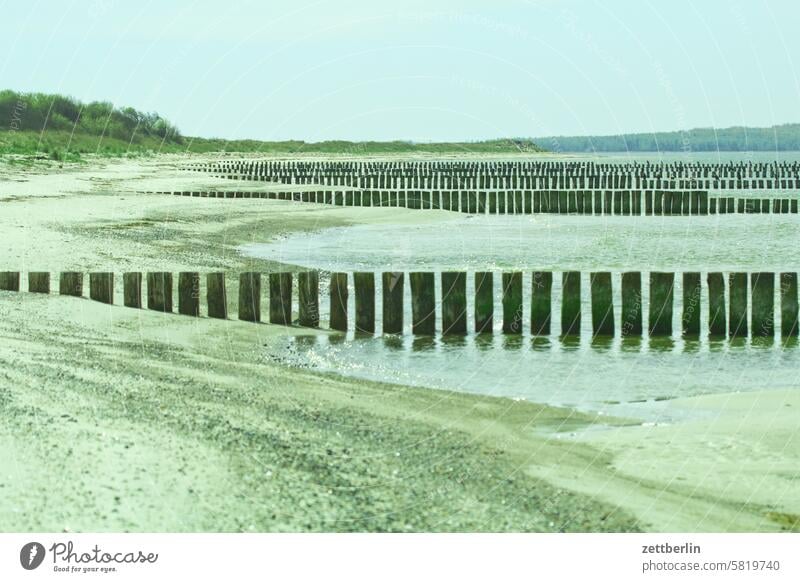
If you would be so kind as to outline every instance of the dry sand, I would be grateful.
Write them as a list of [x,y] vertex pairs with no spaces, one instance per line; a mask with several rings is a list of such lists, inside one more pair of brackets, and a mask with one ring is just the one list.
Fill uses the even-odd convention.
[[[294,328],[189,318],[103,305],[83,299],[0,292],[0,522],[4,531],[234,531],[307,530],[768,531],[797,529],[800,510],[798,448],[800,392],[770,391],[675,400],[669,405],[699,412],[690,420],[668,426],[649,426],[527,403],[346,379],[287,368],[264,347],[286,335],[310,333]],[[105,161],[59,171],[0,169],[0,270],[192,270],[270,268],[278,263],[242,257],[237,246],[303,230],[376,221],[447,220],[447,214],[385,209],[329,208],[275,201],[188,198],[136,193],[151,190],[241,189],[243,184],[178,170],[185,157],[165,156],[148,160]]]

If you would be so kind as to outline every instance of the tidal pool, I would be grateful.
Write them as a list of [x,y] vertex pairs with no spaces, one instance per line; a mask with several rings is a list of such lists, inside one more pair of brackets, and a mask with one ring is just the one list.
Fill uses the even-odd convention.
[[[786,343],[778,337],[766,340],[686,340],[680,337],[681,277],[676,275],[673,338],[591,340],[589,272],[612,271],[616,330],[621,328],[620,272],[632,270],[643,272],[643,296],[649,295],[647,271],[701,271],[703,282],[708,271],[800,271],[796,249],[800,248],[799,215],[725,215],[702,217],[603,217],[546,215],[524,216],[474,216],[432,211],[441,219],[417,224],[399,223],[334,228],[245,247],[243,252],[322,271],[354,271],[467,270],[468,326],[472,329],[473,271],[495,270],[495,334],[462,337],[415,337],[410,334],[410,292],[405,282],[406,329],[403,336],[365,337],[352,333],[336,337],[299,338],[273,348],[294,364],[368,379],[523,399],[657,421],[671,420],[670,398],[703,394],[799,386],[800,351],[795,342]],[[500,271],[523,270],[523,306],[527,322],[532,270],[554,270],[552,331],[560,330],[560,271],[582,271],[582,326],[580,338],[533,337],[526,328],[520,337],[501,335]],[[321,319],[327,325],[327,279],[322,275]],[[703,285],[701,324],[707,330],[707,288]],[[380,277],[376,281],[377,330],[381,328]],[[646,325],[648,313],[646,304],[642,318]],[[352,288],[349,312],[354,313]],[[437,278],[437,297],[441,296]]]

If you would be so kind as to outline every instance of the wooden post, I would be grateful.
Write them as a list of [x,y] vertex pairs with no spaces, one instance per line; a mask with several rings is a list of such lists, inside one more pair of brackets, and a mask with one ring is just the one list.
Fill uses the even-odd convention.
[[504,272],[502,275],[502,295],[503,317],[503,333],[508,334],[522,334],[523,315],[522,294],[522,272]]
[[622,215],[631,215],[632,211],[631,193],[628,189],[622,192]]
[[654,193],[654,214],[659,216],[664,214],[664,204],[665,192],[657,189]]
[[59,294],[64,295],[81,297],[83,294],[83,288],[84,274],[81,272],[61,272],[59,279]]
[[701,291],[701,280],[699,272],[687,272],[683,274],[683,298],[682,329],[683,335],[691,337],[700,336]]
[[196,317],[200,315],[200,303],[199,299],[200,293],[200,277],[198,272],[180,272],[178,280],[178,313]]
[[650,272],[650,301],[649,324],[649,334],[652,336],[671,336],[672,332],[673,297],[674,277],[674,273]]
[[291,273],[285,272],[269,273],[269,290],[270,294],[269,303],[269,313],[270,323],[281,325],[291,325],[292,321],[292,288],[293,278]]
[[643,328],[642,323],[642,310],[643,312],[641,272],[624,272],[621,277],[621,296],[622,300],[621,331],[621,336],[641,336]]
[[668,190],[663,192],[663,215],[667,216],[668,215],[672,215],[673,211],[673,203],[674,193]]
[[688,210],[685,214],[696,215],[700,214],[699,210],[700,202],[700,192],[696,191],[690,191],[690,206]]
[[724,277],[722,273],[718,272],[708,273],[707,280],[709,299],[709,335],[715,337],[724,337],[727,331],[724,286]]
[[355,301],[355,307],[356,311],[355,320],[355,328],[357,333],[375,334],[375,277],[373,272],[354,272]]
[[257,272],[244,272],[240,274],[239,291],[238,318],[244,321],[261,322],[261,273]]
[[775,280],[774,273],[769,272],[751,273],[751,289],[752,297],[751,326],[753,337],[774,337],[774,286]]
[[147,305],[148,309],[164,312],[172,312],[172,273],[166,272],[147,272]]
[[474,191],[468,191],[468,212],[471,214],[477,214],[477,193]]
[[552,276],[552,272],[533,272],[532,277],[531,316],[531,333],[534,335],[550,335],[551,331],[551,312]]
[[299,318],[299,325],[304,327],[319,328],[319,275],[317,271],[305,271],[298,274],[298,296]]
[[478,193],[478,201],[477,214],[486,214],[486,206],[487,194],[484,190]]
[[441,272],[442,294],[442,334],[447,335],[467,335],[467,322],[466,311],[467,307],[466,296],[466,272]]
[[747,273],[729,273],[729,293],[730,297],[729,310],[729,317],[730,325],[729,334],[731,338],[740,337],[746,337],[748,332],[747,311],[748,296],[747,283]]
[[109,304],[113,304],[114,290],[114,272],[94,272],[90,274],[90,299]]
[[549,191],[540,191],[539,193],[540,203],[539,208],[541,213],[551,213],[551,197]]
[[123,302],[125,307],[142,308],[142,296],[141,292],[142,282],[142,272],[125,272],[123,275]]
[[476,272],[474,277],[475,281],[475,300],[474,305],[475,327],[476,333],[492,333],[493,329],[493,302],[494,298],[493,287],[493,272]]
[[12,272],[6,271],[4,272],[0,272],[0,290],[11,291],[20,291],[20,272]]
[[338,331],[346,332],[348,325],[348,299],[349,293],[347,283],[347,273],[332,273],[330,284],[330,320],[329,325],[330,329]]
[[780,277],[781,309],[781,332],[783,337],[798,336],[798,282],[797,273],[781,273]]
[[208,314],[209,318],[227,319],[227,299],[225,279],[225,273],[221,272],[207,273],[206,279],[207,281],[207,302]]
[[561,318],[562,335],[579,335],[581,327],[581,272],[564,272],[562,275],[562,295]]
[[426,190],[427,191],[422,191],[421,196],[421,209],[431,209],[431,192]]
[[404,273],[400,272],[384,272],[382,275],[382,292],[383,334],[400,334],[403,330],[403,321],[404,317],[403,308]]
[[592,316],[593,336],[614,336],[614,315],[612,293],[612,281],[610,272],[596,272],[590,274],[590,288],[591,294]]
[[28,277],[28,291],[32,293],[39,293],[50,294],[50,272],[29,272]]
[[568,191],[568,208],[567,212],[570,214],[577,214],[578,212],[577,194],[576,191]]
[[683,192],[672,192],[672,202],[671,215],[678,216],[682,214],[683,200]]
[[414,334],[425,335],[433,335],[435,332],[435,283],[434,274],[430,272],[411,272],[410,279],[412,298],[412,330]]

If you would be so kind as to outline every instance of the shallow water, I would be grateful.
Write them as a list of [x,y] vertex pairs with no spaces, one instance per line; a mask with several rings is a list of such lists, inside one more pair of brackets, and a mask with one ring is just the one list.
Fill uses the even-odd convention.
[[[351,332],[345,337],[295,339],[279,349],[294,363],[368,379],[510,397],[656,421],[670,421],[675,415],[667,400],[681,396],[799,386],[800,350],[795,343],[785,346],[779,337],[771,340],[710,341],[706,336],[691,342],[680,337],[681,276],[676,277],[673,338],[612,339],[592,342],[588,272],[603,270],[612,272],[616,329],[621,329],[620,271],[643,270],[643,297],[650,293],[646,271],[701,271],[703,282],[708,271],[799,271],[800,220],[797,215],[730,215],[699,217],[475,216],[439,212],[442,221],[416,225],[398,224],[366,225],[330,229],[291,237],[265,245],[248,245],[245,252],[292,264],[330,271],[467,270],[468,324],[472,329],[473,270],[495,270],[495,335],[460,338],[426,338],[410,336],[410,291],[405,283],[406,333],[403,337],[360,337]],[[582,330],[580,338],[532,338],[527,329],[520,338],[501,335],[500,270],[523,270],[523,308],[528,319],[532,270],[582,270]],[[552,330],[560,330],[560,275],[554,273]],[[327,323],[327,292],[323,276],[321,315],[324,327]],[[701,324],[707,330],[707,288],[703,285]],[[378,330],[380,326],[380,299],[376,304]],[[376,294],[381,295],[380,278],[376,280]],[[642,321],[649,320],[646,301]],[[352,288],[349,312],[354,313]],[[437,298],[442,294],[437,276]]]
[[687,217],[657,217],[530,215],[491,215],[473,216],[443,211],[394,209],[403,214],[418,212],[437,214],[442,220],[420,224],[375,224],[326,229],[316,233],[295,235],[269,244],[253,244],[243,247],[244,253],[305,267],[333,271],[374,270],[488,270],[511,269],[542,270],[631,270],[654,271],[797,270],[800,260],[795,250],[800,242],[800,215],[718,215]]
[[675,397],[772,388],[798,387],[797,372],[800,362],[800,350],[795,343],[787,347],[778,342],[768,345],[722,341],[710,344],[667,339],[656,341],[619,339],[602,342],[581,339],[573,342],[558,339],[495,335],[460,338],[416,338],[411,336],[370,338],[318,337],[294,338],[288,345],[289,361],[296,364],[372,380],[522,399],[607,414],[663,422],[676,420],[680,413],[668,406],[668,400]]

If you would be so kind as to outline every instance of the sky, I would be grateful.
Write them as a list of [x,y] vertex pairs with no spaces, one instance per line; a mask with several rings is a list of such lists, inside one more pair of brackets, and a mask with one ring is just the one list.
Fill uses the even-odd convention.
[[0,0],[0,88],[66,94],[85,101],[100,100],[162,114],[189,136],[256,139],[468,141],[504,137],[613,134],[741,125],[760,126],[800,121],[800,33],[800,4],[793,0],[581,0],[291,0],[208,2],[202,0],[122,1]]

